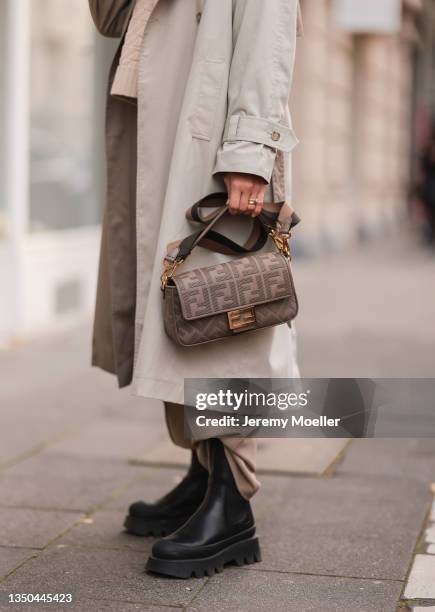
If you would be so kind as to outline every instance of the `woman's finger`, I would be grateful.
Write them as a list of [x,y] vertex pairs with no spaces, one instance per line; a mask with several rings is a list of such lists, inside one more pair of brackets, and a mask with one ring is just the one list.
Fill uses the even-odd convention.
[[241,195],[240,202],[240,212],[241,214],[245,214],[249,212],[249,200],[252,198],[251,191],[243,191]]
[[253,218],[258,216],[261,212],[263,208],[265,192],[266,190],[266,186],[259,186],[259,187],[256,192],[255,197],[256,202],[255,207],[251,212],[251,215]]
[[255,208],[251,214],[251,215],[253,218],[258,217],[261,213],[263,209],[263,205],[262,203],[258,203]]
[[240,210],[240,205],[241,193],[239,189],[233,184],[235,183],[230,182],[228,202],[229,210],[230,214],[234,215],[239,214]]
[[248,204],[248,208],[246,212],[249,216],[251,216],[255,209],[257,205],[257,196],[255,192],[252,192],[250,195]]
[[252,216],[255,210],[262,198],[261,194],[262,190],[262,186],[258,184],[254,183],[252,187],[251,192],[248,199],[248,205],[247,210],[245,214]]

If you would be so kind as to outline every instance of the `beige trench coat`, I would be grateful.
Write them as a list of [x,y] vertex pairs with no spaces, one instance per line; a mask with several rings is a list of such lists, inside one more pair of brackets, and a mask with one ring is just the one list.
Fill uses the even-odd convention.
[[[223,173],[230,171],[251,173],[264,177],[270,185],[267,196],[276,200],[291,199],[290,157],[297,140],[292,127],[288,103],[294,63],[298,17],[298,0],[203,0],[199,20],[197,0],[159,0],[146,27],[140,61],[137,110],[132,104],[108,96],[107,121],[108,199],[104,219],[93,345],[93,364],[117,375],[121,387],[133,381],[137,395],[182,403],[184,379],[208,377],[298,377],[294,333],[290,327],[282,326],[199,347],[183,348],[174,345],[164,332],[159,279],[167,243],[193,232],[185,217],[185,210],[204,195],[224,189]],[[134,5],[130,0],[89,0],[94,21],[102,35],[123,37]],[[248,220],[242,217],[225,220],[219,230],[241,241],[249,233]],[[221,262],[224,256],[198,248],[184,265],[184,269]],[[117,62],[116,56],[111,74],[111,82]]]

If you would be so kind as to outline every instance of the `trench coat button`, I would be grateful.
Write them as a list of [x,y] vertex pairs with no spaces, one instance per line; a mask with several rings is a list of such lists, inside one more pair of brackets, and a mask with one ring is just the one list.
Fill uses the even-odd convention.
[[201,11],[200,13],[199,11],[196,15],[196,19],[197,23],[200,23],[202,15]]
[[279,132],[275,131],[273,131],[271,137],[274,142],[280,141],[281,135]]

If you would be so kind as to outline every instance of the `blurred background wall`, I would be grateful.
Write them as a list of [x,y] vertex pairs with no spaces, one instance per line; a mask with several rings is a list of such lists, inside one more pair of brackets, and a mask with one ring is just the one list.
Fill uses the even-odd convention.
[[[14,342],[73,324],[89,316],[93,308],[99,240],[99,223],[104,202],[104,155],[103,142],[104,102],[107,73],[117,42],[104,40],[95,32],[85,0],[1,0],[0,7],[0,252],[0,346],[9,346]],[[434,105],[435,63],[435,0],[301,0],[306,35],[300,40],[291,105],[295,129],[302,143],[294,153],[295,207],[304,219],[304,229],[297,238],[298,253],[314,256],[333,250],[340,251],[365,240],[381,240],[383,236],[416,219],[412,186],[418,173],[416,160],[429,134]]]
[[17,340],[64,327],[88,317],[93,308],[98,254],[99,226],[104,198],[104,154],[103,145],[104,101],[108,67],[116,44],[98,37],[91,21],[87,2],[74,0],[3,0],[0,4],[0,75],[2,91],[0,113],[1,198],[0,205],[0,345],[6,346]]
[[432,0],[420,1],[381,0],[375,3],[362,0],[304,0],[302,6],[306,33],[299,46],[292,100],[294,122],[302,144],[295,153],[295,204],[305,220],[301,247],[304,251],[317,254],[329,249],[340,249],[355,241],[379,237],[404,221],[407,215],[414,170],[415,148],[422,145],[424,134],[420,134],[416,143],[416,126],[433,111],[434,57],[434,4]]

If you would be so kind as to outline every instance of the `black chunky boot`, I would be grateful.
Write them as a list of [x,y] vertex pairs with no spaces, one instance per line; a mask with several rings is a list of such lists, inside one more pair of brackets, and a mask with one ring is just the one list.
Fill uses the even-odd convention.
[[222,571],[225,564],[233,562],[238,565],[253,563],[262,560],[258,540],[255,536],[255,523],[249,501],[242,497],[237,488],[221,442],[218,438],[210,440],[212,457],[212,465],[207,492],[203,502],[187,522],[173,534],[155,543],[146,566],[148,571],[180,578],[200,577]]
[[123,525],[129,533],[140,536],[150,536],[160,537],[172,533],[185,523],[200,505],[206,494],[209,475],[207,470],[199,463],[195,452],[192,452],[191,465],[186,475],[178,485],[155,503],[151,504],[140,501],[132,504]]

